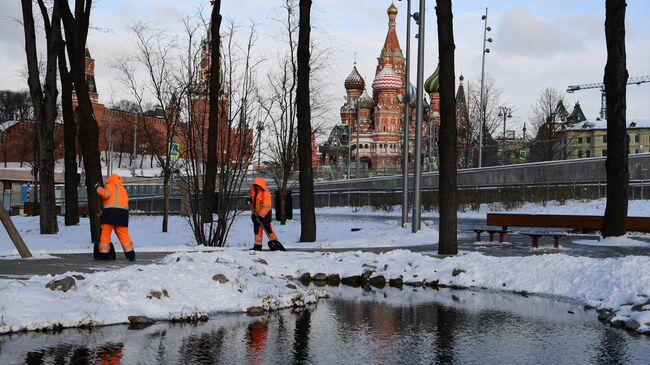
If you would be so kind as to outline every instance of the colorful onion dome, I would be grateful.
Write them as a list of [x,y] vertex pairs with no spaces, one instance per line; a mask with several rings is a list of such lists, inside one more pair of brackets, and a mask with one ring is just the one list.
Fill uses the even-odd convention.
[[346,89],[348,89],[361,90],[365,88],[365,82],[361,75],[359,73],[356,67],[356,62],[354,67],[352,71],[351,72],[345,80],[344,85]]
[[369,95],[365,89],[364,90],[364,91],[360,97],[359,98],[359,107],[361,108],[365,108],[370,109],[374,107],[374,100]]
[[425,91],[430,94],[435,92],[439,92],[440,81],[439,80],[439,65],[438,65],[435,70],[433,74],[425,81],[424,86]]
[[401,77],[394,71],[391,64],[386,64],[382,69],[376,76],[373,82],[372,86],[374,90],[396,89],[400,89],[403,85]]
[[396,6],[395,6],[393,1],[391,1],[391,4],[387,10],[387,14],[390,15],[394,15],[398,14],[398,10]]

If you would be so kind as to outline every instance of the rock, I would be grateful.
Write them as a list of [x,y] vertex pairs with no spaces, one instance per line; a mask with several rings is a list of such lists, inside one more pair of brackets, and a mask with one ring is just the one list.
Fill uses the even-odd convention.
[[72,275],[73,278],[77,280],[85,280],[85,277],[83,275],[75,274],[77,275]]
[[384,288],[386,283],[385,277],[382,275],[376,275],[378,276],[371,277],[368,281],[369,284],[374,287],[380,288]]
[[435,289],[439,288],[439,280],[435,280],[431,281],[424,283],[425,286],[430,287]]
[[287,280],[292,281],[294,280],[293,276],[290,275],[286,275],[284,276]]
[[248,307],[246,311],[248,315],[253,316],[258,316],[264,314],[264,310],[263,307],[257,306]]
[[327,275],[324,273],[318,273],[312,277],[312,281],[316,282],[320,282],[327,281]]
[[643,311],[643,307],[647,305],[650,305],[650,300],[648,300],[644,303],[642,303],[634,305],[631,308],[632,311]]
[[625,327],[628,329],[633,330],[637,330],[640,326],[640,324],[635,320],[631,319],[625,323]]
[[331,274],[327,276],[327,281],[329,285],[334,286],[338,286],[341,282],[341,278],[339,274]]
[[302,274],[299,280],[304,285],[309,285],[309,284],[311,281],[311,277],[310,273],[305,273],[303,274]]
[[151,324],[155,322],[155,320],[145,316],[128,316],[128,319],[131,324]]
[[76,283],[74,278],[69,276],[61,279],[55,280],[53,280],[46,284],[46,288],[47,288],[54,291],[61,291],[66,292],[71,289],[76,289]]
[[313,281],[313,284],[318,287],[323,287],[327,285],[327,282],[325,281]]
[[598,320],[602,321],[606,321],[606,322],[610,320],[614,317],[614,315],[611,311],[605,310],[601,311],[600,311],[598,316]]
[[620,319],[615,319],[617,320],[613,320],[610,322],[612,326],[617,327],[623,327],[627,324],[626,323],[624,320]]
[[162,295],[163,295],[162,292],[158,291],[151,291],[149,295],[146,297],[149,299],[155,298],[157,299],[161,299]]
[[253,261],[263,265],[268,265],[267,261],[261,258],[260,258],[253,260]]
[[289,283],[290,284],[287,284],[284,286],[290,289],[296,290],[297,288],[297,286],[293,284]]
[[212,278],[212,280],[219,282],[220,284],[224,284],[228,282],[229,281],[225,275],[221,274],[215,274]]
[[365,269],[362,274],[361,277],[362,281],[366,281],[371,277],[374,272],[374,268],[372,269]]
[[409,282],[405,282],[404,285],[412,287],[420,287],[422,286],[422,282],[412,281],[407,281]]
[[347,277],[342,278],[341,282],[345,285],[351,286],[354,287],[359,287],[361,284],[361,276],[357,275],[353,276]]
[[452,272],[452,276],[455,277],[461,274],[461,273],[465,273],[467,272],[463,269],[459,268],[454,268]]
[[403,285],[403,280],[404,279],[400,278],[389,279],[389,285],[390,287],[401,288]]

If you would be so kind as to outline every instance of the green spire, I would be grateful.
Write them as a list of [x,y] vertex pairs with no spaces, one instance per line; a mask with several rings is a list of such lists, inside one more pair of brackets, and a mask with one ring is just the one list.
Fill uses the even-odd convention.
[[430,94],[434,92],[438,92],[439,90],[440,83],[439,78],[439,63],[433,74],[425,81],[424,86],[425,91]]

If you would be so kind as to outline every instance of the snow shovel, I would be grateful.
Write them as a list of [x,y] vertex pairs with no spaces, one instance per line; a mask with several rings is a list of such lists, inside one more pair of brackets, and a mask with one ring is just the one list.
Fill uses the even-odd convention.
[[[269,239],[268,244],[270,251],[286,251],[285,247],[278,241],[276,240],[270,240]],[[262,222],[259,217],[256,214],[255,217],[260,225],[264,228],[264,226]]]

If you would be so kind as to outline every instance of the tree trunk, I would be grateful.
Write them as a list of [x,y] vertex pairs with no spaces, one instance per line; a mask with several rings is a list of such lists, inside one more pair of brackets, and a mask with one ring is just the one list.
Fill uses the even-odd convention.
[[79,221],[78,188],[79,181],[76,162],[76,153],[77,147],[76,143],[77,133],[77,128],[73,113],[72,98],[72,80],[68,71],[67,67],[65,51],[65,45],[60,28],[57,33],[57,40],[59,72],[61,81],[61,106],[64,125],[64,169],[65,177],[65,226],[77,225]]
[[85,182],[87,189],[91,236],[92,242],[99,243],[100,225],[99,213],[100,203],[93,185],[103,182],[101,169],[100,154],[98,146],[99,130],[94,114],[87,84],[85,78],[85,50],[92,0],[76,0],[75,5],[75,16],[72,15],[67,1],[55,0],[61,4],[61,11],[67,42],[66,44],[70,61],[71,73],[78,102],[78,106],[75,112],[75,116],[79,124],[79,135],[80,145],[86,177]]
[[447,255],[452,254],[457,254],[457,206],[456,199],[457,177],[457,141],[455,89],[455,80],[454,57],[455,47],[453,33],[453,17],[451,0],[437,0],[436,12],[437,16],[440,65],[440,76],[441,122],[439,136],[439,150],[440,160],[439,183],[440,231],[438,253]]
[[625,0],[606,0],[606,16],[605,27],[607,50],[607,63],[605,68],[604,81],[607,105],[607,123],[608,151],[606,161],[607,185],[607,199],[602,232],[603,236],[623,236],[626,232],[626,228],[628,205],[628,197],[627,193],[629,180],[628,159],[629,139],[626,128],[626,86],[628,78],[626,67],[625,32],[625,15],[626,5]]
[[287,194],[286,187],[279,190],[279,217],[280,225],[285,225],[287,220],[286,213],[286,198]]
[[169,176],[170,174],[164,171],[163,176],[163,213],[162,228],[162,232],[168,232],[168,226],[169,204]]
[[8,235],[14,244],[22,259],[23,258],[28,258],[33,257],[12,221],[9,215],[5,210],[3,204],[0,204],[0,220],[5,228]]
[[38,203],[38,189],[41,193],[41,203],[37,206],[40,213],[40,228],[41,234],[51,234],[59,232],[56,217],[54,194],[54,124],[57,116],[56,101],[58,92],[56,82],[56,65],[57,61],[56,40],[52,33],[59,23],[58,7],[54,7],[52,16],[53,24],[50,24],[47,10],[42,2],[38,2],[42,13],[47,42],[47,53],[45,87],[45,95],[41,86],[37,55],[35,28],[32,4],[32,0],[22,0],[23,24],[25,36],[25,48],[28,70],[28,83],[34,111],[36,142],[34,157],[34,178],[40,182],[34,189],[35,203]]
[[315,216],[312,159],[312,137],[310,102],[310,88],[309,84],[310,64],[310,16],[311,0],[300,0],[299,7],[300,11],[299,18],[299,31],[297,55],[298,68],[297,73],[297,87],[296,92],[297,114],[299,170],[301,226],[300,242],[316,242],[316,220]]
[[203,207],[202,220],[204,223],[212,221],[212,213],[215,201],[215,189],[217,169],[217,141],[219,117],[219,91],[221,87],[220,82],[220,36],[219,32],[222,18],[220,12],[221,0],[214,0],[213,5],[210,27],[210,62],[209,85],[209,115],[207,145],[207,157],[203,189]]

